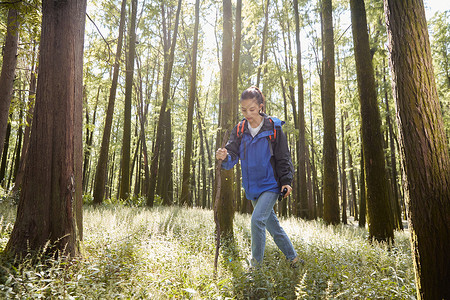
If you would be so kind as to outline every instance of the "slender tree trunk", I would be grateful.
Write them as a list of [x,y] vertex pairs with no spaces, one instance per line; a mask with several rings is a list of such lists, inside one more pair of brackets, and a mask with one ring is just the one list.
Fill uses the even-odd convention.
[[3,50],[3,57],[2,68],[0,76],[0,156],[1,156],[5,139],[9,113],[13,90],[13,86],[16,66],[17,62],[17,54],[20,22],[19,17],[20,1],[18,4],[14,4],[8,11],[7,28]]
[[137,4],[137,0],[131,0],[132,9],[131,10],[131,16],[129,32],[129,39],[127,60],[126,67],[125,90],[124,114],[122,149],[121,172],[120,193],[120,199],[125,200],[130,196],[130,174],[131,140],[131,117],[132,95],[134,71],[135,50],[136,44],[136,26]]
[[122,0],[120,21],[119,26],[119,32],[115,60],[113,68],[113,75],[105,121],[100,151],[97,165],[95,177],[94,190],[93,195],[94,203],[98,204],[102,203],[105,193],[105,186],[107,179],[109,149],[115,102],[118,81],[121,52],[122,54],[123,34],[125,25],[126,9],[126,0]]
[[351,200],[352,204],[352,208],[354,219],[355,221],[359,220],[358,215],[357,195],[356,194],[356,185],[354,167],[352,155],[350,149],[348,145],[347,149],[349,165],[349,171],[350,183],[352,194],[352,198]]
[[6,130],[5,140],[3,146],[2,157],[0,169],[0,182],[3,187],[6,188],[5,179],[6,181],[6,172],[8,157],[9,146],[11,133],[11,122],[8,122]]
[[401,214],[400,203],[400,199],[398,190],[397,179],[397,165],[395,151],[394,131],[392,122],[391,122],[389,102],[387,89],[386,74],[386,70],[383,71],[383,80],[385,93],[384,95],[387,114],[386,112],[386,121],[388,128],[389,137],[390,153],[390,158],[391,176],[393,195],[393,202],[395,210],[396,218],[398,223],[395,228],[403,230],[403,226]]
[[367,204],[369,222],[369,235],[371,239],[375,239],[379,241],[390,241],[394,239],[392,213],[390,202],[382,139],[381,126],[381,120],[377,100],[374,75],[370,50],[364,1],[362,0],[350,0],[353,38],[355,47],[355,56],[358,86],[359,95],[361,106],[362,140],[364,157]]
[[[12,181],[15,182],[19,167],[21,158],[22,151],[21,151],[23,144],[22,146],[23,132],[23,126],[19,125],[17,136],[17,145],[15,158],[14,167],[12,174]],[[20,124],[23,124],[23,112],[24,108],[20,106],[19,120]]]
[[[234,48],[233,60],[232,77],[232,98],[234,101],[232,102],[233,106],[233,118],[234,122],[238,123],[239,107],[238,103],[239,95],[238,89],[239,71],[241,46],[242,32],[241,34],[242,21],[242,0],[236,0],[236,12]],[[236,179],[235,198],[237,204],[236,211],[240,211],[242,206],[245,205],[245,197],[241,197],[241,181]],[[237,164],[235,170],[236,178],[239,178],[241,170],[240,169],[240,164]]]
[[297,60],[298,98],[298,123],[299,127],[298,150],[298,168],[297,173],[299,194],[298,192],[297,207],[297,217],[308,218],[308,203],[306,175],[306,147],[304,105],[304,95],[303,80],[301,60],[300,30],[299,19],[298,2],[297,0],[293,0],[295,19],[295,32],[296,36]]
[[346,165],[345,146],[345,142],[344,121],[344,114],[341,110],[341,139],[342,139],[341,143],[342,149],[341,148],[342,156],[342,208],[342,222],[343,224],[347,224],[347,184]]
[[[264,60],[265,46],[267,39],[268,32],[269,14],[269,4],[270,0],[266,0],[264,12],[265,17],[265,21],[264,23],[262,39],[259,63],[257,71],[257,81],[256,86],[260,87],[261,77],[261,71]],[[264,109],[266,108],[265,106]]]
[[28,99],[28,110],[26,114],[26,126],[24,132],[22,151],[20,163],[13,190],[16,192],[20,190],[22,186],[23,179],[27,156],[29,145],[31,127],[34,111],[34,102],[36,91],[36,85],[37,81],[36,75],[34,69],[35,62],[34,61],[34,55],[33,57],[32,68]]
[[183,168],[182,191],[181,195],[180,204],[183,205],[192,206],[192,200],[190,196],[190,177],[192,149],[192,132],[193,122],[194,106],[196,94],[197,61],[198,36],[199,24],[199,20],[200,0],[196,0],[195,5],[195,14],[194,37],[192,48],[192,54],[191,71],[189,91],[189,97],[187,117],[186,137],[185,146]]
[[63,254],[73,256],[79,253],[78,240],[81,234],[80,219],[77,215],[81,201],[81,194],[77,186],[81,187],[81,168],[82,154],[81,150],[82,110],[82,60],[86,4],[86,0],[61,2],[45,0],[42,4],[42,26],[39,67],[40,71],[28,160],[15,225],[4,252],[14,255],[22,255],[30,251],[39,251],[49,240],[51,244],[50,250],[61,250]]
[[322,0],[323,30],[324,31],[323,38],[324,55],[323,62],[323,95],[322,104],[323,108],[324,128],[323,161],[324,166],[323,177],[324,219],[326,223],[334,224],[338,224],[340,220],[339,215],[338,179],[337,166],[336,126],[335,121],[335,73],[333,28],[332,15],[332,0]]
[[360,204],[359,209],[360,207],[359,214],[359,227],[365,228],[366,224],[366,192],[365,181],[366,183],[365,176],[364,155],[363,150],[361,144],[361,150],[360,171]]
[[[167,106],[170,96],[170,82],[172,71],[174,58],[174,54],[178,32],[179,15],[180,15],[182,1],[178,0],[178,4],[172,40],[171,44],[168,36],[165,22],[163,19],[164,44],[164,66],[163,89],[163,95],[157,127],[156,136],[154,144],[154,148],[151,160],[150,175],[150,181],[148,185],[147,200],[147,206],[153,207],[155,196],[156,182],[158,174],[158,166],[161,144],[162,146],[164,118],[166,117]],[[164,20],[164,5],[162,5],[163,18]]]
[[[83,178],[82,182],[83,188],[83,192],[86,193],[87,191],[89,173],[88,173],[90,162],[91,150],[93,141],[93,137],[94,129],[89,129],[90,126],[86,126],[86,138],[84,155],[83,170]],[[97,109],[98,102],[101,88],[99,85],[98,89],[93,113],[92,126],[95,126]],[[87,98],[85,102],[86,104],[86,125],[89,125],[89,112],[87,108]]]
[[416,277],[417,299],[450,299],[450,259],[448,253],[450,245],[450,158],[434,76],[430,45],[423,0],[397,1],[384,0],[389,41],[390,59],[392,70],[394,97],[397,105],[397,120],[400,133],[400,145],[403,169],[406,175],[405,192],[408,202],[410,227]]
[[[223,36],[222,59],[221,95],[220,97],[221,113],[220,126],[225,129],[229,129],[233,127],[234,123],[232,110],[233,106],[232,101],[236,101],[232,97],[232,31],[232,5],[231,0],[223,0]],[[234,201],[234,191],[233,187],[234,178],[234,174],[233,170],[221,170],[221,190],[220,197],[217,209],[218,211],[218,220],[220,224],[221,237],[233,237],[233,227],[234,209],[233,205]],[[220,148],[225,130],[223,130],[218,135],[216,148]]]

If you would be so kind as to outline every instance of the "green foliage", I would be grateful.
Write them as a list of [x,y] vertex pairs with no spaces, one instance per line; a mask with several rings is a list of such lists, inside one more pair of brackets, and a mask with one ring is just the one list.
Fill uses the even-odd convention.
[[[295,299],[415,299],[414,275],[408,236],[406,232],[397,233],[395,247],[389,249],[386,245],[368,243],[366,230],[351,225],[334,227],[327,226],[321,222],[307,222],[291,218],[281,220],[282,225],[290,237],[299,254],[305,261],[305,265],[293,270],[272,240],[268,237],[264,264],[260,269],[249,270],[250,242],[249,215],[236,215],[234,241],[223,241],[220,254],[218,275],[214,277],[213,266],[215,246],[213,215],[210,210],[188,209],[173,207],[147,209],[108,205],[99,207],[84,207],[84,227],[83,256],[68,261],[62,258],[38,256],[33,258],[29,257],[19,263],[1,258],[0,283],[0,298],[17,299],[61,298],[68,299],[82,298],[111,299],[121,298],[132,299],[169,299],[173,298],[192,299]],[[0,250],[4,249],[13,224],[15,207],[0,202]]]

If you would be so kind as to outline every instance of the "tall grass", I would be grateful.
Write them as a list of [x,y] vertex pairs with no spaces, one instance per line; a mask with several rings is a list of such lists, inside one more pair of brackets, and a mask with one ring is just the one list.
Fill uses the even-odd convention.
[[[27,259],[19,264],[1,260],[0,281],[0,298],[15,299],[165,299],[173,298],[184,299],[396,299],[415,299],[414,277],[409,242],[407,233],[396,233],[395,246],[390,248],[384,245],[367,243],[367,232],[354,226],[329,226],[317,221],[306,222],[292,218],[281,220],[282,225],[290,237],[299,254],[305,261],[304,266],[293,270],[270,238],[267,239],[266,256],[262,268],[249,272],[248,265],[250,250],[249,216],[236,214],[234,225],[234,241],[226,241],[221,249],[220,264],[216,278],[213,271],[215,246],[213,213],[209,210],[162,207],[151,209],[116,206],[94,208],[89,206],[84,208],[84,231],[83,256],[68,262],[61,259],[40,257]],[[12,228],[15,206],[0,203],[0,251],[4,249]]]

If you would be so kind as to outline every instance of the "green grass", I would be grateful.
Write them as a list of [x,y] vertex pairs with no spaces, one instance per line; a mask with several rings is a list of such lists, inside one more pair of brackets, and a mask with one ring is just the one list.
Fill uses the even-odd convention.
[[[2,261],[0,273],[0,298],[15,299],[192,299],[415,299],[414,275],[408,233],[396,232],[395,247],[367,243],[367,231],[351,226],[327,226],[318,221],[306,222],[292,218],[281,220],[282,225],[305,263],[303,267],[296,269],[291,268],[270,237],[267,240],[265,263],[261,268],[250,273],[247,268],[250,254],[250,219],[248,215],[235,214],[234,231],[235,241],[228,241],[221,249],[217,278],[214,277],[215,228],[212,211],[199,209],[188,209],[173,207],[161,207],[150,209],[113,206],[96,208],[89,206],[84,208],[84,231],[83,256],[68,263],[61,259],[40,257],[26,260],[18,264]],[[5,203],[0,203],[0,252],[4,249],[12,229],[15,207]]]

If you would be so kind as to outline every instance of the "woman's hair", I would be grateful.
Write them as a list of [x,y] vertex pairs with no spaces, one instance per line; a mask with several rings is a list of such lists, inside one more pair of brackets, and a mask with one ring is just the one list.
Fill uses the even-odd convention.
[[259,88],[255,86],[251,86],[242,92],[240,101],[251,99],[255,99],[258,105],[261,104],[263,104],[262,112],[265,112],[265,97],[262,93]]

